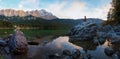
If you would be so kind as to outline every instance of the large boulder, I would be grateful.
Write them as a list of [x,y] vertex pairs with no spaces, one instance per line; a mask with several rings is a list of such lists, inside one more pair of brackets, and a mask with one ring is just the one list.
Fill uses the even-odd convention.
[[100,23],[89,21],[85,21],[87,22],[84,22],[72,28],[69,32],[70,39],[69,40],[70,42],[74,42],[77,41],[75,42],[80,41],[91,41],[89,40],[93,41],[93,44],[98,45],[99,44],[100,45],[104,44],[104,43],[106,40],[107,38],[112,44],[116,44],[120,43],[120,25],[114,26],[108,25],[102,26],[102,24]]
[[[82,31],[86,31],[84,30],[88,31],[86,29],[90,30],[89,29],[90,27],[95,26],[98,24],[92,21],[87,21],[82,23],[78,25],[77,25],[70,30],[69,33],[70,36],[75,35],[81,34],[79,33]],[[97,28],[95,27],[91,28],[93,29]],[[92,29],[91,32],[93,31]],[[88,28],[87,29],[87,27],[88,27]]]
[[18,48],[26,48],[28,44],[27,41],[26,37],[25,37],[23,32],[19,30],[17,30],[15,34],[15,38],[14,39],[16,43],[17,46],[18,44]]
[[86,21],[88,22],[83,22],[83,23],[76,26],[71,29],[69,33],[70,35],[70,41],[75,41],[82,40],[83,41],[90,40],[94,39],[95,36],[97,36],[97,32],[99,29],[99,27],[102,27],[100,25],[96,23],[91,21]]
[[10,37],[8,42],[10,46],[11,49],[10,50],[15,53],[18,54],[22,54],[27,52],[28,48],[28,44],[26,38],[27,37],[25,37],[23,32],[19,30],[16,30],[14,34],[11,36]]

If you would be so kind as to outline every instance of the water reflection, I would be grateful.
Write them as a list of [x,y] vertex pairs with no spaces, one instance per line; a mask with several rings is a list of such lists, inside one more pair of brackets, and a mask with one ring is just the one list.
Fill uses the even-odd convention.
[[53,48],[64,49],[70,49],[68,50],[72,51],[77,48],[80,49],[81,47],[74,45],[73,44],[68,42],[69,38],[70,37],[60,37],[51,42],[46,45],[45,47]]
[[[49,55],[53,55],[54,54],[58,55],[62,55],[63,50],[67,49],[67,50],[71,51],[72,54],[75,50],[75,49],[79,49],[82,54],[84,55],[84,59],[88,59],[87,56],[88,55],[90,54],[92,57],[92,59],[112,59],[112,57],[107,57],[109,56],[105,55],[104,51],[105,47],[109,47],[107,46],[108,42],[106,42],[102,45],[96,46],[94,49],[87,49],[87,52],[82,48],[87,47],[85,46],[90,44],[86,43],[82,43],[81,46],[78,46],[74,44],[69,42],[69,37],[65,36],[63,37],[59,37],[52,41],[42,46],[41,45],[37,46],[29,46],[29,50],[27,56],[28,57],[15,56],[17,57],[13,59],[49,59],[48,56]],[[91,46],[91,48],[92,48],[95,46]],[[17,58],[18,57],[20,58]]]
[[92,43],[88,44],[90,43],[84,43],[80,44],[83,46],[78,46],[73,44],[69,42],[68,43],[69,37],[60,37],[58,38],[53,41],[49,43],[44,47],[46,47],[50,49],[55,50],[60,49],[62,52],[62,50],[67,49],[71,51],[72,52],[76,49],[81,49],[79,50],[83,53],[81,54],[84,54],[85,59],[87,59],[87,55],[90,54],[92,55],[93,59],[111,59],[113,58],[106,56],[108,55],[105,55],[104,51],[105,47],[109,47],[107,46],[108,42],[105,43],[105,44],[98,46],[95,47],[93,46],[90,47],[95,49],[89,49],[91,50],[88,49],[86,54],[85,50],[83,48],[87,47],[84,45],[89,45]]

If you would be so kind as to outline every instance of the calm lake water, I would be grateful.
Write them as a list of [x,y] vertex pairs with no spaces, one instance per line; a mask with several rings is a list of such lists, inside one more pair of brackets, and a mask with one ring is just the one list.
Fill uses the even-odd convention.
[[75,49],[79,49],[82,54],[83,54],[85,59],[89,59],[86,57],[88,53],[89,54],[93,55],[92,56],[92,59],[114,59],[114,55],[113,57],[108,57],[104,52],[105,47],[109,47],[107,45],[108,42],[106,42],[102,45],[97,46],[95,50],[89,50],[88,49],[87,54],[82,47],[80,46],[75,45],[69,42],[67,41],[69,41],[69,37],[65,36],[61,37],[59,37],[52,41],[46,44],[41,46],[42,45],[35,46],[31,46],[33,45],[29,46],[29,50],[26,58],[23,58],[21,57],[23,56],[14,56],[15,58],[13,59],[20,59],[18,58],[23,59],[27,59],[27,58],[30,59],[48,59],[48,57],[46,56],[50,55],[58,53],[56,54],[61,55],[63,50],[65,50],[66,49],[71,51],[72,52],[76,51],[75,50]]
[[54,50],[55,49],[59,49],[63,50],[67,49],[71,51],[72,53],[75,49],[79,49],[82,53],[84,55],[85,59],[87,59],[86,55],[89,54],[90,54],[94,57],[91,59],[112,59],[112,57],[107,57],[109,56],[105,55],[104,51],[105,47],[109,47],[107,46],[107,42],[106,41],[103,45],[99,46],[96,46],[98,47],[94,50],[88,50],[86,54],[85,52],[81,46],[78,46],[73,44],[69,42],[67,41],[69,41],[69,37],[60,37],[51,42],[46,45],[46,47],[50,47],[49,48]]

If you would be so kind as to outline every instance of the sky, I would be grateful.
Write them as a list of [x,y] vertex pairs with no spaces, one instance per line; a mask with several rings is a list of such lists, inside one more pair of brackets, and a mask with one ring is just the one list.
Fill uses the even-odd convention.
[[79,19],[84,17],[85,16],[88,18],[98,18],[106,20],[107,16],[107,11],[108,13],[110,6],[111,8],[111,0],[0,0],[0,9],[13,9],[20,10],[18,9],[22,10],[26,10],[24,11],[30,10],[34,10],[38,9],[39,10],[44,9],[49,12],[51,12],[51,13],[59,18],[64,18],[75,19]]

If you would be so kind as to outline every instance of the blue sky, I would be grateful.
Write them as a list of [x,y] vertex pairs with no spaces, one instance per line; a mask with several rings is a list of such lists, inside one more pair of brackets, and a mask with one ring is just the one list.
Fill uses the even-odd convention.
[[106,19],[107,15],[107,13],[109,9],[111,6],[110,4],[111,0],[0,0],[0,9],[18,9],[16,10],[20,9],[25,10],[30,10],[43,9],[47,10],[47,11],[52,13],[58,17],[61,18],[71,18],[75,19],[84,18],[82,17],[87,16],[89,18],[97,18]]

